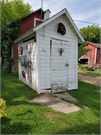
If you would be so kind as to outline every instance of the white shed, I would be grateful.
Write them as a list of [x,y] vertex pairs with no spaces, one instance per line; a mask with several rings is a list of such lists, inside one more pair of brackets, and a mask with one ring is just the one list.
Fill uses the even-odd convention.
[[20,80],[37,92],[38,94],[43,93],[48,93],[53,92],[51,93],[60,92],[64,92],[62,91],[77,89],[78,87],[78,42],[83,44],[84,40],[76,26],[66,8],[62,10],[50,18],[44,20],[44,22],[30,30],[23,35],[14,41],[18,42],[20,55],[19,56],[19,80]]

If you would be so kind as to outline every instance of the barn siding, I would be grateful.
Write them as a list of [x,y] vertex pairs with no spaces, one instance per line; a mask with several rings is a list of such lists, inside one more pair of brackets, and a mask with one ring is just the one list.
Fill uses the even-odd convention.
[[[40,61],[40,70],[41,70],[40,74],[40,78],[41,90],[44,89],[50,88],[51,87],[50,74],[50,39],[55,38],[61,40],[69,41],[68,42],[69,47],[68,58],[69,62],[68,73],[68,88],[69,90],[74,89],[76,89],[76,82],[77,76],[76,72],[78,71],[76,71],[77,61],[76,63],[77,57],[77,53],[76,55],[77,47],[77,42],[76,38],[77,38],[73,31],[70,27],[68,23],[63,16],[61,16],[45,26],[39,30],[39,38],[40,54],[39,53]],[[57,31],[58,23],[61,22],[65,25],[66,29],[66,34],[64,35],[59,34]]]
[[99,48],[97,48],[96,60],[96,64],[100,64],[99,63],[101,60],[101,49]]
[[[43,20],[44,19],[44,15],[43,13],[41,18],[41,10],[40,10],[36,12],[35,12],[24,18],[24,19],[20,25],[20,27],[18,37],[22,36],[22,35],[34,27],[34,18],[39,18]],[[13,58],[14,60],[18,60],[18,43],[14,43],[13,46]],[[36,21],[36,26],[42,23],[42,21]]]
[[[30,44],[34,43],[31,55],[31,59],[33,67],[32,71],[31,69],[32,81],[31,83],[30,80],[30,73],[27,72],[31,72],[30,71],[28,67],[28,65],[26,69],[25,67],[20,65],[20,62],[19,65],[19,80],[20,80],[30,87],[36,91],[37,91],[37,74],[36,70],[37,72],[36,65],[36,60],[37,56],[36,58],[36,52],[37,48],[36,47],[36,43],[32,41],[34,40],[31,40],[29,41],[28,42],[19,44],[19,46],[22,46],[24,50],[23,51],[23,56],[26,55],[27,55],[28,60],[30,60],[30,54],[28,54],[28,52],[30,49]],[[22,71],[25,71],[26,75],[26,79],[24,79],[22,75]],[[28,50],[26,50],[26,45],[28,45]]]
[[87,64],[96,64],[95,61],[95,59],[96,47],[93,46],[89,44],[88,45],[84,47],[87,49],[88,48],[92,50],[89,51],[84,55],[80,57],[80,59],[83,58],[89,58],[89,63]]

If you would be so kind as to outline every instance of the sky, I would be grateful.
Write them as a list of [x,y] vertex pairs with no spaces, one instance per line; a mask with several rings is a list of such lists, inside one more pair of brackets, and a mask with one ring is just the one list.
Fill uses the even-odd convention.
[[[41,7],[41,1],[43,1],[43,7],[42,5],[43,10],[50,9],[51,13],[50,15],[52,16],[60,11],[65,8],[67,9],[73,20],[78,20],[88,22],[95,23],[97,24],[95,25],[100,24],[99,26],[101,27],[101,0],[23,0],[25,4],[28,3],[32,6],[32,9],[33,11]],[[76,25],[78,28],[79,29],[85,27],[89,26],[87,25],[93,25],[89,23],[80,22],[78,21],[74,21]]]

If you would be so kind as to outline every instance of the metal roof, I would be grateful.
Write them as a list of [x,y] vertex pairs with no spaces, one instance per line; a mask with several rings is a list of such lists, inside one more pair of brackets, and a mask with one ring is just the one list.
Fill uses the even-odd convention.
[[101,44],[95,43],[90,42],[86,41],[87,43],[97,48],[101,48]]

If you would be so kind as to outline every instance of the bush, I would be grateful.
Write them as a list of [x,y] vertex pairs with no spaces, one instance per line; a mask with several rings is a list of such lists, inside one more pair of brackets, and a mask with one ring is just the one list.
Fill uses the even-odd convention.
[[0,114],[0,118],[4,116],[6,116],[5,111],[4,111],[6,107],[6,104],[4,100],[2,99],[4,98],[1,98],[0,107],[1,107]]
[[94,71],[95,69],[93,66],[89,65],[80,64],[79,67],[79,69],[83,70]]
[[14,64],[14,60],[11,58],[7,59],[9,60],[5,59],[4,61],[2,69],[4,72],[11,73],[12,71],[12,65]]

